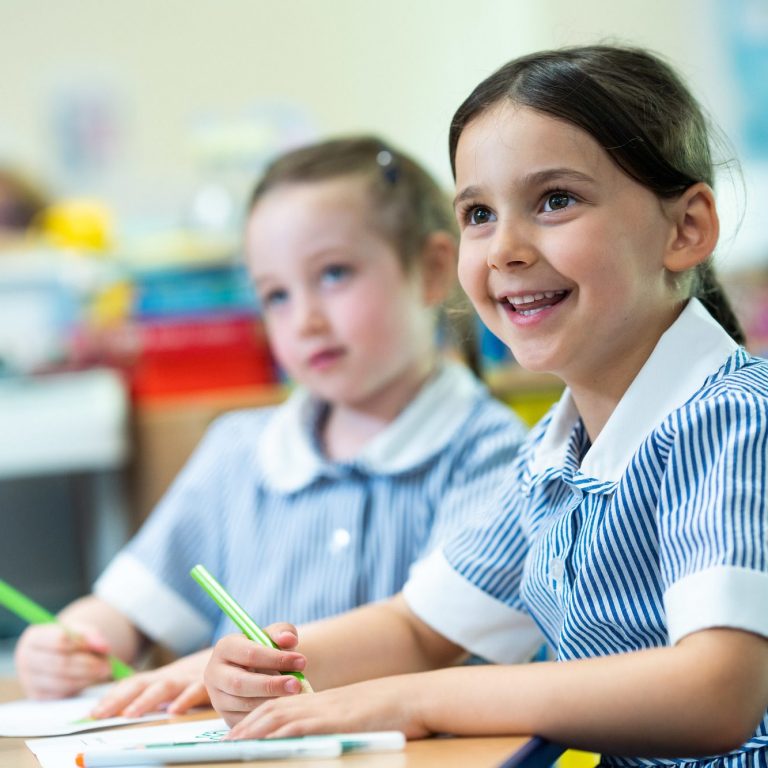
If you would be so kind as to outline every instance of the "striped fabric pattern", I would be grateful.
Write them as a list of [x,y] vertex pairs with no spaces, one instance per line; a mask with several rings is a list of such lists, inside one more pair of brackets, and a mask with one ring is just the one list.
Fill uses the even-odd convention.
[[[580,468],[590,443],[580,421],[574,426],[563,465],[530,472],[531,456],[549,426],[550,415],[534,429],[515,463],[508,490],[494,517],[461,533],[444,551],[450,565],[472,584],[517,611],[526,612],[537,622],[559,661],[607,655],[671,644],[665,594],[700,573],[751,573],[756,580],[768,576],[768,361],[755,358],[739,347],[687,402],[667,416],[646,438],[617,482],[582,475]],[[688,761],[632,759],[603,756],[603,764],[622,766],[676,765],[739,768],[768,765],[768,712],[750,742],[726,757]],[[751,616],[762,616],[751,630],[768,635],[768,605],[751,605]],[[728,626],[731,607],[708,606],[715,627],[719,617]],[[691,593],[686,603],[695,612],[698,595]]]
[[[230,413],[216,421],[157,509],[97,583],[96,593],[121,610],[151,637],[161,617],[152,616],[153,588],[164,595],[168,614],[180,607],[178,631],[162,638],[179,652],[189,652],[200,646],[236,629],[189,576],[189,570],[201,562],[227,589],[260,626],[277,620],[303,623],[347,611],[363,603],[390,597],[403,586],[413,562],[441,541],[478,507],[484,507],[505,475],[525,435],[525,428],[507,407],[493,399],[484,387],[475,381],[467,402],[460,403],[465,414],[443,446],[430,445],[430,436],[414,432],[409,439],[426,445],[421,461],[397,471],[374,470],[366,463],[325,461],[308,482],[290,493],[278,489],[264,476],[257,449],[266,425],[279,408]],[[456,415],[457,403],[440,395],[427,404],[428,411]],[[198,618],[192,623],[199,636],[186,639],[181,617],[186,613]],[[139,600],[130,590],[143,592]]]

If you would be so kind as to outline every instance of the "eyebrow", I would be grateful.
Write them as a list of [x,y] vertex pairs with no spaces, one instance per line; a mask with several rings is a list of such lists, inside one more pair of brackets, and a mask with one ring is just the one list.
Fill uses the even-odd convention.
[[[523,176],[520,186],[536,186],[557,181],[569,181],[594,183],[594,178],[580,171],[566,167],[544,169]],[[460,203],[465,200],[481,196],[483,188],[477,185],[470,185],[459,192],[453,200],[454,209]]]

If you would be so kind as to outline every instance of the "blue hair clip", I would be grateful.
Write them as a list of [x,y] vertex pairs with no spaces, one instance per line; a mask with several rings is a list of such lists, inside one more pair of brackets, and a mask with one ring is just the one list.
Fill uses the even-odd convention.
[[391,184],[395,184],[399,177],[400,170],[398,166],[393,152],[385,147],[381,148],[376,157],[376,162],[380,167],[386,180]]

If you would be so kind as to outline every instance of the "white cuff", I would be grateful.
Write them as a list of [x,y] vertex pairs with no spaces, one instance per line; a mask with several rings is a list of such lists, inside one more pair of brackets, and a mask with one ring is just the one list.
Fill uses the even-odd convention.
[[130,554],[120,553],[94,584],[94,593],[124,614],[149,638],[166,646],[179,655],[184,655],[211,644],[213,628],[207,618],[162,582],[138,560]]
[[768,573],[732,566],[717,566],[687,576],[674,583],[664,594],[664,605],[667,618],[669,641],[672,646],[686,635],[700,630],[717,627],[727,627],[741,629],[768,637],[768,613],[765,609],[768,604]]
[[403,589],[403,594],[411,609],[425,622],[452,641],[484,659],[498,663],[515,663],[529,661],[543,642],[543,636],[529,615],[510,607],[473,585],[451,567],[441,551],[437,550],[413,567],[411,576]]

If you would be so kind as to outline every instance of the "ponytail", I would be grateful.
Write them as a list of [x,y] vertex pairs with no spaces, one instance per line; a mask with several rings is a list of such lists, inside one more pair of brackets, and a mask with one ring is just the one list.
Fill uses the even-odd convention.
[[457,285],[453,292],[440,308],[439,325],[444,334],[443,343],[449,348],[456,350],[467,367],[479,378],[483,378],[482,363],[478,335],[477,316],[463,291]]
[[732,308],[723,288],[715,275],[711,260],[707,261],[698,266],[695,272],[695,280],[692,295],[698,299],[715,319],[738,344],[745,345],[746,335]]

